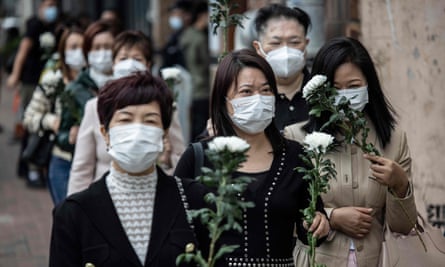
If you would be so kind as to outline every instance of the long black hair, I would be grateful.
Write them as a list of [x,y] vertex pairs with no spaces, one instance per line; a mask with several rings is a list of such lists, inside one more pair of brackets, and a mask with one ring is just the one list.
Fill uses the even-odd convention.
[[[369,103],[364,107],[364,112],[370,119],[375,129],[380,142],[383,148],[390,142],[392,132],[397,122],[395,118],[397,114],[383,93],[375,67],[371,58],[365,47],[359,41],[352,38],[344,37],[338,37],[330,40],[324,44],[315,57],[312,69],[311,76],[318,74],[326,75],[331,85],[334,84],[334,75],[339,66],[345,63],[351,63],[358,67],[366,78],[368,86]],[[308,123],[303,128],[308,132],[319,130],[322,125],[329,120],[331,114],[325,113],[318,118],[311,116]],[[328,129],[329,134],[336,134],[339,129]]]
[[[242,49],[230,53],[224,57],[220,63],[216,72],[212,92],[210,110],[213,130],[217,136],[233,136],[237,134],[232,126],[232,122],[226,106],[227,96],[232,84],[237,82],[238,76],[241,70],[247,67],[255,68],[259,70],[264,74],[276,99],[278,94],[275,77],[272,69],[265,59],[250,49]],[[281,147],[284,143],[284,140],[276,126],[274,120],[271,122],[264,131],[273,148],[274,152],[280,151]]]

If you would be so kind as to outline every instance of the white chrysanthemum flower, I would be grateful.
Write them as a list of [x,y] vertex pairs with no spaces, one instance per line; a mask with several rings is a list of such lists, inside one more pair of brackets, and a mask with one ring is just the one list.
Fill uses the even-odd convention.
[[227,149],[231,152],[243,152],[247,150],[250,146],[246,141],[238,137],[234,136],[229,136],[231,137],[215,137],[208,145],[210,150],[217,151],[222,151],[226,148]]
[[316,75],[310,79],[308,82],[303,88],[303,98],[305,98],[306,99],[311,93],[313,91],[321,86],[326,82],[327,78],[325,75]]
[[55,46],[55,42],[56,42],[55,38],[53,34],[49,32],[42,33],[39,37],[40,46],[44,48],[52,48]]
[[63,78],[62,74],[60,70],[55,71],[53,70],[47,70],[42,77],[41,82],[42,85],[49,86],[53,86],[53,87],[57,86],[62,79]]
[[181,74],[181,70],[179,68],[173,67],[170,67],[166,68],[160,69],[162,77],[164,80],[168,80],[170,79],[174,81],[175,83],[179,83],[181,79],[180,72]]
[[309,151],[313,151],[317,153],[326,153],[327,147],[331,145],[333,143],[334,139],[332,135],[321,132],[312,132],[314,133],[307,134],[305,137],[303,142],[306,147]]

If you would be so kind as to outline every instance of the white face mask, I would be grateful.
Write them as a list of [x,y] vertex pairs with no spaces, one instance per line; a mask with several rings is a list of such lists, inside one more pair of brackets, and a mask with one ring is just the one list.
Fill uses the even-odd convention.
[[110,144],[108,153],[119,166],[124,170],[130,173],[140,173],[150,168],[155,163],[158,156],[163,150],[163,138],[164,130],[157,127],[135,123],[132,124],[115,126],[109,129]]
[[91,67],[92,68],[99,72],[103,73],[107,73],[111,71],[112,69],[112,51],[108,49],[103,49],[95,51],[90,51],[88,54],[88,62]]
[[170,27],[174,30],[178,30],[182,28],[183,26],[183,22],[181,18],[177,16],[170,16],[169,19],[169,23]]
[[113,66],[113,76],[116,80],[117,79],[128,76],[135,72],[142,71],[146,71],[147,69],[146,65],[145,65],[138,61],[130,58],[119,62]]
[[275,96],[266,96],[258,94],[254,94],[256,95],[246,97],[242,97],[233,99],[230,102],[233,108],[234,113],[231,117],[232,121],[236,127],[247,133],[254,134],[262,132],[271,122],[275,112]]
[[338,95],[335,96],[335,103],[333,104],[337,105],[340,101],[342,97],[345,97],[350,103],[349,107],[354,110],[359,111],[363,111],[363,110],[368,102],[369,101],[368,94],[367,86],[364,86],[359,88],[353,89],[347,89],[339,90],[337,91]]
[[259,47],[265,58],[272,68],[276,76],[280,78],[287,78],[293,76],[304,68],[305,62],[304,52],[298,49],[290,48],[286,46],[281,47],[277,49],[270,51],[266,54],[262,48],[261,43],[259,43]]
[[65,63],[71,68],[78,71],[82,69],[86,64],[85,59],[83,54],[82,49],[78,48],[76,49],[71,49],[65,50]]

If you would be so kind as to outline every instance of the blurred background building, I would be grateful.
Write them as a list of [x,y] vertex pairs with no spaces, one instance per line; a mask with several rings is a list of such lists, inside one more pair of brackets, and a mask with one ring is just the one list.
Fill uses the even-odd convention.
[[[369,50],[377,66],[383,86],[400,117],[400,123],[407,133],[414,165],[413,174],[416,198],[420,212],[427,216],[430,222],[440,226],[445,226],[445,183],[441,180],[445,170],[445,91],[442,87],[445,83],[445,45],[445,0],[379,0],[290,0],[282,2],[290,6],[298,6],[309,13],[313,22],[313,27],[309,34],[311,41],[308,50],[309,57],[313,56],[326,39],[340,35],[345,35],[360,39]],[[164,45],[171,31],[168,25],[168,8],[175,0],[60,0],[63,11],[71,16],[85,16],[93,20],[98,19],[102,11],[107,8],[114,8],[120,13],[124,29],[138,29],[150,35],[157,49]],[[34,13],[38,5],[38,1],[30,0],[0,0],[0,19],[9,16],[17,16],[23,24],[27,17]],[[212,36],[210,40],[210,49],[214,57],[221,48],[221,40],[219,36]],[[247,0],[238,0],[239,7],[236,13],[243,13],[247,8]],[[233,28],[230,32],[229,48],[233,48]]]

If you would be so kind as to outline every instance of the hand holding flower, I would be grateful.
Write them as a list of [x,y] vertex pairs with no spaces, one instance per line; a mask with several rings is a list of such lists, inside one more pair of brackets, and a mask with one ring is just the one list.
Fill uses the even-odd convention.
[[[330,227],[329,222],[325,215],[318,211],[316,211],[316,213],[312,223],[308,230],[308,231],[312,233],[315,238],[323,238],[321,237],[327,236],[331,228]],[[304,227],[307,228],[307,224],[308,223],[304,222]]]
[[394,161],[380,156],[376,156],[368,154],[364,154],[364,158],[370,160],[372,163],[370,167],[371,171],[371,174],[375,179],[378,182],[389,187],[393,191],[398,195],[396,196],[403,198],[406,194],[408,187],[409,182],[407,175],[400,165]]

